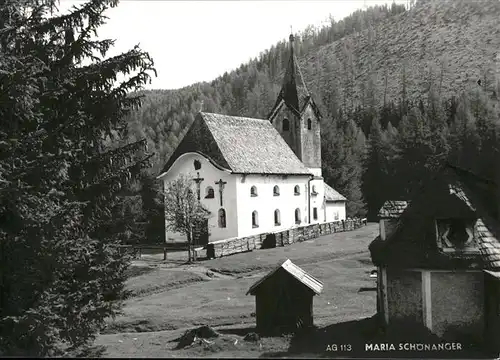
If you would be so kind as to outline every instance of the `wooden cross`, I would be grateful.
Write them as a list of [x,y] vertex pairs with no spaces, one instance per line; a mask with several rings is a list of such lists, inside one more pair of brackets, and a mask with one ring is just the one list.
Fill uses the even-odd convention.
[[199,201],[201,198],[201,187],[200,189],[201,183],[204,179],[199,177],[201,176],[200,175],[198,171],[197,173],[197,178],[193,179],[196,182],[197,186],[197,197]]
[[224,185],[228,183],[226,182],[224,182],[221,178],[220,180],[215,182],[215,184],[219,185],[220,203],[221,208],[223,205],[223,193]]

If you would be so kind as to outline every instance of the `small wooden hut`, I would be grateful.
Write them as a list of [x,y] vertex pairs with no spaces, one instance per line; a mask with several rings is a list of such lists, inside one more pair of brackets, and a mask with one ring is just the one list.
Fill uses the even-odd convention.
[[323,288],[322,282],[316,279],[294,264],[288,259],[281,265],[254,284],[247,293],[255,296],[256,302],[256,324],[257,330],[260,334],[289,333],[293,333],[300,329],[313,326],[313,297],[320,294]]

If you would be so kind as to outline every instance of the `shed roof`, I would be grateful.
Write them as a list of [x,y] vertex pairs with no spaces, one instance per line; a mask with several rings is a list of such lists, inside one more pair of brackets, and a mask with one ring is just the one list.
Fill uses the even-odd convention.
[[255,292],[260,285],[266,280],[274,275],[279,269],[283,269],[303,284],[312,290],[315,294],[319,295],[322,291],[323,287],[323,283],[317,279],[312,276],[308,274],[302,269],[296,265],[292,263],[290,259],[287,259],[285,262],[269,273],[251,286],[246,295],[250,294],[255,296]]
[[337,201],[346,201],[346,198],[326,183],[324,183],[325,195],[325,201],[329,202],[332,201],[332,202]]
[[408,204],[408,202],[406,201],[394,200],[387,200],[383,205],[379,211],[378,216],[381,219],[399,218],[406,208]]
[[166,172],[179,156],[187,152],[195,152],[202,153],[221,167],[234,173],[253,174],[302,175],[311,175],[310,172],[295,154],[271,123],[267,120],[200,112],[177,148],[167,162],[162,172]]

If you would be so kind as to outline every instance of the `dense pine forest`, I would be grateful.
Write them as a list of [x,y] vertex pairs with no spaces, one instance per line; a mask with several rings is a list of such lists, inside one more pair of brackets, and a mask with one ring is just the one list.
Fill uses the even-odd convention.
[[[322,146],[323,174],[326,181],[348,198],[348,215],[373,217],[386,199],[410,199],[413,192],[443,164],[450,162],[488,178],[494,178],[499,156],[498,141],[499,123],[498,90],[500,74],[500,58],[496,55],[500,47],[500,2],[495,0],[474,1],[466,0],[428,1],[409,2],[408,9],[401,5],[377,6],[358,11],[341,20],[331,19],[330,25],[320,28],[310,27],[296,37],[297,54],[306,84],[322,113]],[[288,42],[283,40],[247,63],[209,83],[199,83],[177,90],[158,90],[144,91],[143,106],[129,116],[130,140],[145,138],[155,152],[154,165],[127,195],[129,206],[123,209],[132,221],[128,222],[126,231],[133,240],[161,241],[163,224],[161,201],[154,178],[184,135],[199,110],[233,115],[266,118],[276,99],[288,57]]]

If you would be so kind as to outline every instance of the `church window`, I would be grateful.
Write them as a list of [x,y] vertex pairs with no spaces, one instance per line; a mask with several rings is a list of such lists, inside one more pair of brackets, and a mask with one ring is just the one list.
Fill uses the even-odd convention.
[[280,191],[278,186],[276,184],[273,189],[273,196],[278,196],[280,195]]
[[318,219],[318,214],[316,206],[314,209],[313,207],[313,219],[316,220]]
[[300,224],[301,220],[300,213],[300,209],[298,208],[296,209],[295,210],[295,222],[296,224]]
[[311,194],[313,195],[317,195],[318,193],[315,185],[312,186],[312,190]]
[[283,121],[282,125],[283,129],[283,131],[289,131],[289,128],[290,126],[288,118],[284,118]]
[[281,225],[280,213],[279,209],[276,209],[274,212],[274,220],[275,226],[277,226]]
[[257,195],[257,190],[256,186],[252,186],[250,192],[250,193],[252,197],[256,197]]
[[210,186],[209,185],[206,189],[206,194],[205,198],[208,199],[210,199],[214,198],[214,189]]
[[337,210],[334,214],[334,220],[339,220],[339,213]]
[[194,166],[195,170],[199,170],[201,167],[201,162],[198,160],[194,160]]
[[252,226],[253,228],[257,228],[259,226],[258,223],[258,215],[257,211],[253,211],[252,214]]
[[294,195],[300,195],[300,189],[299,185],[296,185],[294,188]]
[[219,228],[226,228],[226,214],[225,209],[221,208],[218,212],[218,224]]
[[307,124],[308,130],[311,130],[312,128],[312,120],[309,118],[308,117]]

